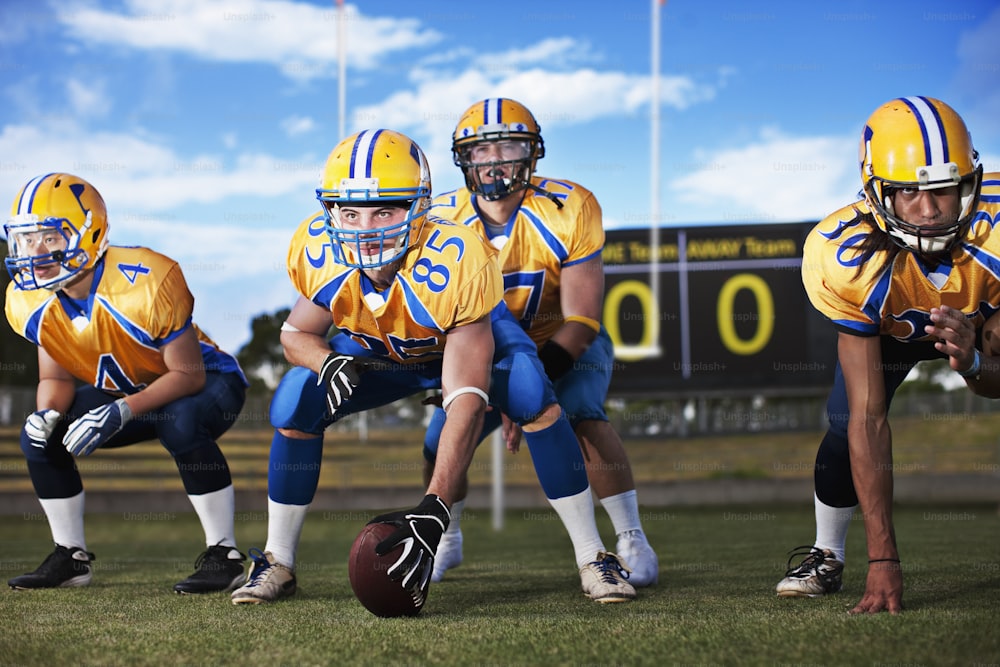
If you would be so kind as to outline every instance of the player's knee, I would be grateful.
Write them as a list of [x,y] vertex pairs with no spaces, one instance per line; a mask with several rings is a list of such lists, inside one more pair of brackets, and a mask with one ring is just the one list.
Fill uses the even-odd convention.
[[529,433],[539,431],[549,427],[557,421],[562,413],[562,410],[556,402],[545,407],[542,412],[538,414],[536,418],[529,422],[522,425],[522,430]]
[[187,396],[168,404],[158,411],[149,414],[155,419],[155,431],[157,437],[163,445],[174,457],[191,452],[213,441],[206,424],[202,423],[196,403]]
[[[284,375],[271,400],[269,412],[271,425],[289,437],[297,437],[294,433],[322,432],[323,428],[320,423],[325,413],[325,399],[318,399],[312,395],[316,385],[316,375],[308,369],[301,367],[293,367]],[[316,437],[314,433],[308,437]]]
[[51,436],[45,448],[36,446],[22,428],[20,439],[20,448],[25,457],[26,461],[38,463],[48,463],[54,454],[58,454],[60,450],[68,456],[70,456],[62,446],[61,441]]
[[503,410],[511,419],[523,426],[537,421],[556,401],[555,393],[541,363],[536,355],[518,352],[498,362],[495,376],[494,388]]

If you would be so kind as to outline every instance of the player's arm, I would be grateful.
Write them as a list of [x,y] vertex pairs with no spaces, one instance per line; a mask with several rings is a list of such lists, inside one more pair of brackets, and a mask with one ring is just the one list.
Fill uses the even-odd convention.
[[280,338],[285,357],[291,364],[308,368],[318,373],[331,352],[326,336],[332,324],[332,315],[330,310],[317,305],[308,299],[300,296],[282,327]]
[[456,327],[448,332],[442,363],[442,391],[447,417],[441,434],[434,473],[427,490],[428,494],[437,495],[450,507],[470,465],[482,427],[487,402],[482,398],[488,394],[494,350],[494,343],[490,320],[488,316],[473,323]]
[[54,410],[64,415],[72,404],[75,394],[75,382],[73,376],[55,361],[42,346],[38,346],[39,381],[36,391],[36,403],[38,411]]
[[901,610],[903,587],[892,517],[893,482],[892,469],[891,434],[888,418],[880,340],[878,336],[862,337],[840,332],[838,339],[838,356],[845,382],[850,413],[848,434],[852,476],[864,522],[869,560],[878,561],[870,564],[864,596],[851,613],[874,613],[885,610],[895,614]]
[[550,378],[556,380],[570,370],[572,363],[584,354],[599,332],[604,290],[603,262],[599,254],[587,261],[565,267],[561,270],[560,287],[560,303],[565,324],[540,348],[539,355]]
[[204,364],[196,331],[193,327],[188,327],[160,349],[167,371],[139,392],[92,409],[72,422],[63,439],[63,444],[70,453],[76,456],[87,456],[111,440],[133,417],[159,408],[179,398],[197,393],[204,387],[206,378]]
[[201,391],[205,384],[206,375],[199,341],[194,327],[189,328],[161,348],[161,352],[167,371],[140,391],[124,398],[133,416],[155,410],[175,400]]

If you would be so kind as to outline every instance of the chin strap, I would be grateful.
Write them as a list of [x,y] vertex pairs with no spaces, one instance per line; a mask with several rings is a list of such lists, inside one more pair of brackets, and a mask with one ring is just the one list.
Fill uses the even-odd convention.
[[558,210],[563,208],[563,204],[556,195],[534,184],[529,181],[526,185],[527,188],[539,193],[552,201],[557,206]]

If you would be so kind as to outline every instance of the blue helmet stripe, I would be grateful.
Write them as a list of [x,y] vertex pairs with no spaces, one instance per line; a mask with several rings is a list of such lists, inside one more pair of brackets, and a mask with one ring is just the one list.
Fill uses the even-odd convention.
[[365,130],[358,134],[352,149],[350,163],[349,178],[371,178],[372,169],[372,165],[376,142],[382,131],[382,130],[373,131],[369,130]]
[[946,163],[950,161],[947,133],[940,115],[937,109],[927,98],[921,97],[920,99],[926,103],[934,119],[934,122],[940,135],[941,146],[943,153],[943,162]]
[[943,126],[940,118],[933,107],[926,98],[919,97],[900,98],[912,111],[921,131],[924,147],[926,165],[942,164],[947,162],[947,145]]

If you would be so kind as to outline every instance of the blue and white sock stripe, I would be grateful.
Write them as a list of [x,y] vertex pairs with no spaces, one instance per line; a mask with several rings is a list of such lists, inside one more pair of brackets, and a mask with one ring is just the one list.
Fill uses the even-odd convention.
[[32,208],[37,191],[43,181],[54,174],[50,173],[49,174],[41,175],[34,178],[24,187],[17,205],[16,215],[27,214],[32,212]]
[[949,153],[946,132],[939,114],[925,97],[907,97],[902,99],[913,112],[920,127],[924,143],[926,165],[939,165],[949,162]]
[[350,178],[371,178],[373,157],[376,143],[378,138],[381,134],[383,130],[364,130],[357,137],[352,151],[349,174]]

